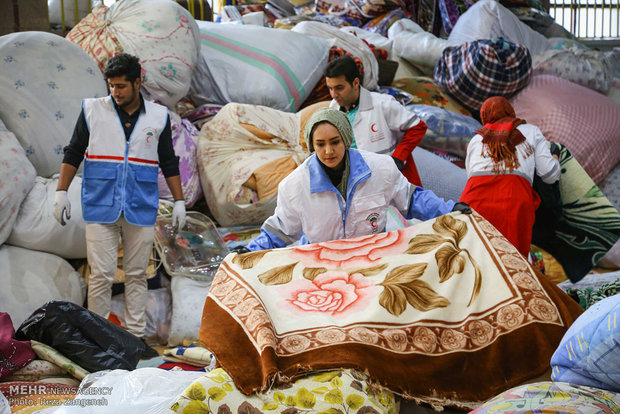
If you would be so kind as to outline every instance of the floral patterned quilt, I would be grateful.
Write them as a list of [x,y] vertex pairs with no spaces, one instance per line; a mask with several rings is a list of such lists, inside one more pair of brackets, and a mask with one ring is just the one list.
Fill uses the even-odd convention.
[[314,371],[339,368],[354,368],[367,372],[373,381],[411,399],[441,406],[472,408],[501,391],[544,373],[548,368],[550,358],[567,328],[582,311],[576,303],[533,269],[508,241],[479,214],[452,213],[404,229],[362,237],[287,248],[228,255],[218,270],[205,304],[199,338],[244,393],[265,390],[275,383],[288,382]]

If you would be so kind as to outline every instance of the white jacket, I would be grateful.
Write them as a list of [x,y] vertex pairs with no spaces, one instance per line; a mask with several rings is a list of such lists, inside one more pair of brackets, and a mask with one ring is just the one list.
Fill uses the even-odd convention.
[[315,153],[308,158],[279,184],[278,191],[277,204],[274,214],[266,220],[261,230],[261,234],[248,245],[249,250],[259,250],[285,246],[301,239],[303,235],[311,243],[368,235],[385,231],[388,207],[393,204],[405,217],[425,220],[451,212],[454,202],[441,199],[431,192],[411,184],[398,170],[389,156],[349,148],[350,171],[347,186],[347,197],[346,201],[331,182],[321,166]]
[[[505,174],[512,174],[521,176],[526,179],[532,184],[536,173],[546,184],[552,184],[560,178],[561,170],[559,162],[551,155],[547,141],[538,127],[530,124],[521,124],[517,128],[523,135],[526,139],[526,141],[516,146],[518,159],[520,166],[512,172]],[[493,160],[488,156],[482,156],[483,142],[482,144],[482,135],[476,134],[468,144],[466,162],[466,167],[468,178],[473,176],[482,175],[496,175],[493,171]],[[533,154],[526,156],[526,145],[529,144],[534,150]]]
[[[368,91],[367,89],[360,87],[359,107],[352,126],[354,133],[357,149],[378,153],[391,155],[396,147],[401,141],[405,131],[418,124],[420,120],[414,112],[408,110],[391,95]],[[333,99],[329,107],[339,109],[339,104]]]

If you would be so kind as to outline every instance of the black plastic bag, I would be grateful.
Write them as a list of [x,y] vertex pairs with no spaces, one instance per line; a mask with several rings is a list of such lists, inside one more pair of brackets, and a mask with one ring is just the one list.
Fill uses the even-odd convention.
[[21,324],[16,333],[16,338],[22,340],[30,339],[38,341],[50,346],[74,362],[88,371],[93,372],[109,369],[134,370],[143,353],[147,349],[147,345],[139,338],[104,318],[80,306],[70,302],[53,300],[48,302],[34,312]]

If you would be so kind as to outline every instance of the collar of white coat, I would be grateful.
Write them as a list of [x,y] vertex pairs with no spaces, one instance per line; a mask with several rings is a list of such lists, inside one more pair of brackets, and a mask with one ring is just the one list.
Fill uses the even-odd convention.
[[[366,179],[372,174],[370,168],[362,156],[361,151],[351,148],[347,150],[349,153],[349,176],[347,184],[347,193],[355,187],[356,182]],[[316,193],[326,191],[336,191],[328,176],[320,165],[319,160],[314,152],[309,159],[308,164],[310,183],[310,193]],[[348,194],[347,200],[350,194]]]
[[365,111],[372,110],[373,108],[373,103],[372,99],[371,92],[364,88],[365,87],[360,86],[359,108],[358,111]]

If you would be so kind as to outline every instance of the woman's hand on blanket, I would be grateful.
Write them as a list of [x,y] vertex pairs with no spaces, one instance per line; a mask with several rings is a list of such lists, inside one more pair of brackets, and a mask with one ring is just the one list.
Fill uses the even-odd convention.
[[456,211],[463,212],[461,213],[467,214],[471,214],[472,212],[471,208],[470,207],[467,203],[461,202],[459,202],[455,204],[452,210],[453,212]]

